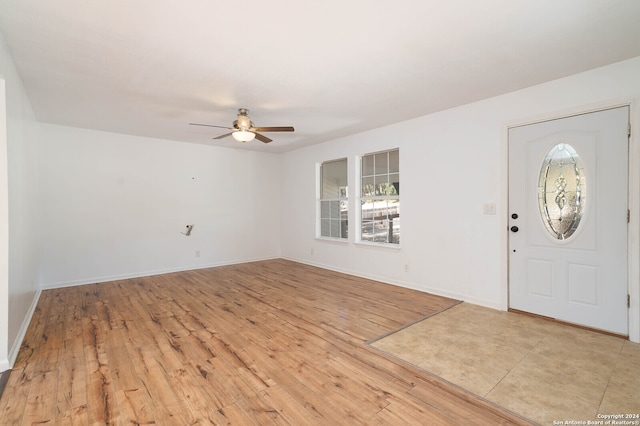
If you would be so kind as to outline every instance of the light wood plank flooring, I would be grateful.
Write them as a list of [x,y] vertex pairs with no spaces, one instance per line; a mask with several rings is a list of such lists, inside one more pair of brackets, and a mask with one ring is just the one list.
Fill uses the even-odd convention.
[[275,260],[43,291],[41,297],[0,403],[0,424],[7,425],[55,424],[64,425],[128,425],[133,424],[190,425],[194,424],[283,425],[392,425],[411,424],[474,425],[529,424],[526,420],[367,345],[367,341],[452,306],[456,301],[283,260]]

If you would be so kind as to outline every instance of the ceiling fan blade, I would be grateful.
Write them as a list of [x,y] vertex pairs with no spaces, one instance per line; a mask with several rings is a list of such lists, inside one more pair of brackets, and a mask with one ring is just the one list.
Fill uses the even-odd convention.
[[261,142],[268,143],[272,141],[273,140],[265,136],[258,133],[255,133],[255,138],[261,141]]
[[231,133],[224,134],[213,138],[211,138],[215,140],[224,138],[229,136],[232,135],[233,132],[229,132]]
[[229,130],[233,129],[233,128],[225,126],[221,126],[205,124],[193,123],[189,123],[189,125],[202,126],[218,128],[229,129]]
[[251,129],[258,132],[292,132],[294,131],[294,127],[290,126],[281,126],[279,127],[258,127]]

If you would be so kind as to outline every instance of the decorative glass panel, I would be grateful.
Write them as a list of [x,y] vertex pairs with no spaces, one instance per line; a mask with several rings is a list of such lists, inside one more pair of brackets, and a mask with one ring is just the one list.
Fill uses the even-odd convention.
[[586,192],[586,182],[582,160],[572,146],[566,143],[560,143],[551,148],[545,158],[540,172],[538,186],[538,195],[540,214],[547,230],[553,237],[559,240],[565,240],[576,232],[583,215]]

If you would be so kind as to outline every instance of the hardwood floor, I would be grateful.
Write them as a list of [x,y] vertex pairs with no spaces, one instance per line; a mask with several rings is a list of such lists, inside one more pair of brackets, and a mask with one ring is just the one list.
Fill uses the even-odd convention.
[[41,297],[0,403],[0,424],[7,425],[163,424],[168,425],[217,424],[261,425],[420,424],[490,425],[530,423],[420,370],[367,345],[367,341],[451,306],[456,301],[283,260],[275,260],[43,291]]

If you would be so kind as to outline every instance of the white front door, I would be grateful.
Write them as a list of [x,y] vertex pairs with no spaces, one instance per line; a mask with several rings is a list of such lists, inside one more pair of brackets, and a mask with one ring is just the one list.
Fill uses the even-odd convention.
[[628,335],[627,287],[628,132],[629,107],[612,109],[529,125],[511,128],[509,134],[509,302],[511,308],[624,335]]

